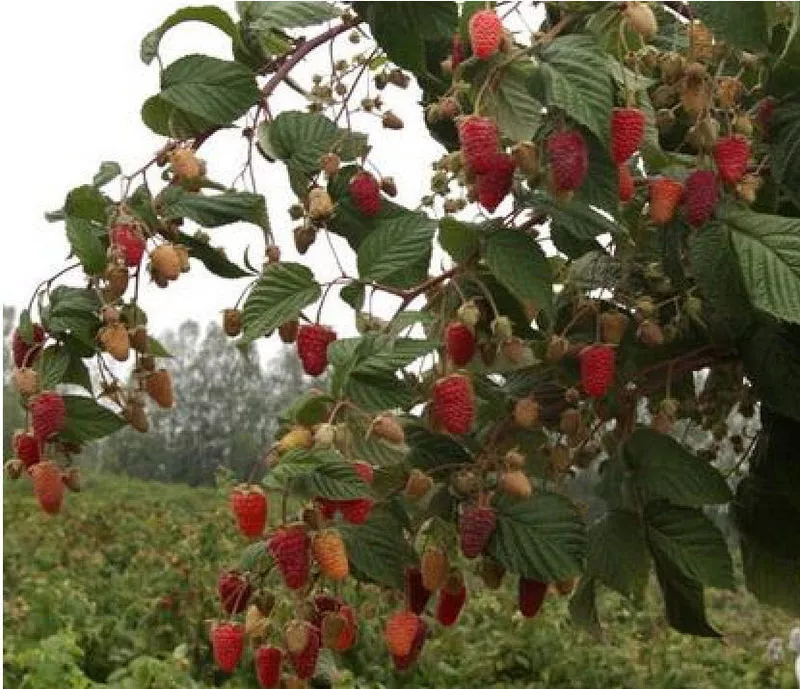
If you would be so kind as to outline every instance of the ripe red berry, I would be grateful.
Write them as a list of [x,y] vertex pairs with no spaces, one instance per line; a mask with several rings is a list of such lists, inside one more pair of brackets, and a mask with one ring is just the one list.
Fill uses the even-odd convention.
[[298,653],[293,653],[289,650],[289,659],[299,679],[308,679],[314,676],[320,649],[321,640],[319,628],[313,625],[309,625],[306,646]]
[[426,637],[427,627],[423,618],[417,618],[416,630],[408,653],[401,655],[392,653],[392,657],[395,669],[399,672],[406,671],[417,659],[421,651]]
[[345,521],[355,524],[362,524],[366,522],[368,518],[374,503],[373,499],[365,498],[359,498],[357,499],[338,501],[338,506]]
[[620,165],[628,160],[639,147],[644,137],[645,125],[645,115],[639,108],[631,107],[612,109],[610,124],[611,134],[611,158],[615,165]]
[[712,170],[695,170],[689,176],[686,181],[684,193],[684,201],[687,222],[693,227],[699,227],[711,218],[718,200],[717,178]]
[[227,622],[213,624],[211,632],[211,640],[213,656],[215,661],[220,669],[227,673],[233,672],[242,655],[244,647],[244,628],[242,624]]
[[279,686],[282,660],[282,652],[279,648],[271,646],[261,646],[255,651],[254,658],[257,679],[259,684],[262,689],[273,689]]
[[493,157],[489,170],[485,173],[478,176],[476,182],[478,201],[487,211],[493,212],[511,191],[515,167],[514,161],[508,154],[496,152]]
[[308,577],[310,566],[310,559],[309,554],[310,540],[303,526],[297,525],[279,528],[269,539],[267,546],[269,551],[273,557],[287,587],[291,589],[299,589],[305,584]]
[[14,452],[17,458],[22,461],[26,468],[29,468],[41,460],[40,443],[32,434],[20,431],[17,431],[13,437],[13,444]]
[[520,577],[519,582],[519,609],[523,616],[527,618],[532,618],[537,615],[541,607],[547,592],[547,584],[536,580]]
[[128,267],[136,267],[140,263],[146,247],[146,241],[139,231],[134,225],[124,224],[118,224],[111,228],[109,235],[111,247],[119,253]]
[[460,34],[457,33],[453,35],[451,43],[451,64],[452,70],[455,70],[464,59],[464,49],[462,40]]
[[60,511],[65,489],[62,479],[62,471],[54,462],[48,460],[36,463],[31,467],[30,472],[33,482],[33,490],[39,504],[43,511],[49,514],[55,514]]
[[585,393],[591,397],[603,397],[613,381],[615,370],[615,353],[614,348],[606,345],[592,345],[582,349],[579,356],[580,364],[581,383]]
[[438,380],[433,387],[433,416],[447,432],[455,434],[464,434],[468,432],[473,422],[475,408],[473,389],[469,378],[460,374],[452,374]]
[[299,327],[296,343],[298,355],[305,371],[310,376],[320,376],[326,368],[328,363],[327,354],[327,348],[330,343],[336,340],[336,333],[329,327],[317,324],[308,324]]
[[487,59],[497,52],[502,42],[503,28],[501,20],[493,10],[485,9],[474,13],[469,19],[469,31],[472,53],[480,59]]
[[465,506],[459,520],[459,532],[461,549],[466,558],[475,558],[484,551],[496,527],[496,515],[493,509],[487,506]]
[[222,607],[227,613],[232,614],[243,612],[247,607],[250,598],[252,594],[252,588],[246,577],[236,571],[232,570],[222,572],[219,576],[217,584],[217,588]]
[[55,392],[43,392],[30,400],[29,409],[31,416],[34,435],[40,443],[47,440],[63,428],[66,415],[66,408],[63,398]]
[[447,354],[456,366],[464,366],[472,360],[476,350],[476,339],[474,334],[470,327],[460,321],[453,321],[446,326],[445,333],[445,347]]
[[315,501],[319,508],[323,517],[328,520],[333,519],[340,506],[337,501],[325,498],[316,498]]
[[18,329],[15,330],[12,337],[12,348],[14,364],[18,368],[26,367],[31,367],[37,358],[41,350],[41,345],[46,338],[46,333],[40,325],[34,323],[33,328],[33,337],[32,342],[28,342],[23,338]]
[[419,567],[406,567],[404,571],[404,587],[406,602],[409,610],[418,615],[423,613],[432,593],[426,589],[423,584],[421,571]]
[[649,185],[649,214],[652,221],[659,226],[669,223],[673,218],[677,207],[683,196],[683,186],[679,181],[666,177],[661,177],[651,181]]
[[743,135],[731,135],[718,138],[713,153],[719,175],[722,180],[730,184],[734,184],[741,180],[746,171],[751,149],[749,142]]
[[235,516],[239,530],[244,535],[250,538],[255,538],[261,535],[266,524],[268,505],[266,495],[257,487],[239,486],[234,489],[231,495],[231,508]]
[[619,199],[621,203],[626,203],[630,201],[634,195],[635,189],[634,180],[629,168],[626,164],[621,164],[618,169],[618,189]]
[[454,572],[448,576],[448,580],[444,587],[440,591],[436,609],[436,618],[443,626],[452,626],[457,620],[466,600],[467,592],[462,575],[457,571]]
[[546,143],[549,157],[553,183],[556,191],[567,191],[577,189],[583,181],[588,171],[588,147],[582,134],[576,130],[555,133],[549,136]]
[[335,650],[341,652],[345,651],[352,647],[355,642],[357,633],[357,625],[355,611],[350,605],[342,605],[338,611],[338,613],[345,622],[345,624],[332,647]]
[[495,159],[499,151],[499,133],[496,123],[491,118],[474,115],[470,115],[460,120],[458,126],[458,131],[460,146],[466,165],[477,175],[489,173],[495,164]]
[[393,613],[387,618],[384,635],[389,652],[395,656],[407,656],[411,651],[421,623],[420,616],[408,610],[401,610]]
[[369,216],[374,216],[379,213],[381,206],[380,186],[374,176],[365,171],[360,171],[353,176],[349,183],[349,193],[355,207],[363,214]]

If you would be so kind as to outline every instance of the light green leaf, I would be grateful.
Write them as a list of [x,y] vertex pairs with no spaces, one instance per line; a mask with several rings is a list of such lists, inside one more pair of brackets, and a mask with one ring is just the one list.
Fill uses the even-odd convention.
[[643,600],[649,573],[649,562],[642,524],[636,514],[622,510],[611,510],[588,529],[590,545],[587,569],[589,574],[616,591],[637,601]]
[[722,476],[714,467],[692,454],[672,437],[647,428],[639,428],[631,436],[625,446],[625,460],[632,473],[633,480],[651,499],[664,498],[676,505],[687,506],[697,506],[726,503],[732,498],[730,489]]
[[211,195],[188,192],[178,186],[171,186],[166,189],[162,195],[164,206],[163,215],[164,219],[188,218],[205,227],[216,227],[240,221],[249,222],[264,228],[267,224],[265,201],[263,195],[246,192],[227,191]]
[[337,452],[333,450],[314,449],[310,450],[298,449],[289,452],[282,456],[279,464],[268,474],[270,482],[286,486],[291,483],[291,490],[307,497],[322,497],[341,500],[361,498],[370,494],[369,486],[364,482],[353,468],[352,464],[348,462]]
[[480,224],[463,222],[450,217],[446,217],[439,221],[438,239],[443,249],[448,252],[455,261],[460,262],[479,256],[480,251]]
[[207,23],[218,28],[233,39],[237,36],[237,31],[233,21],[227,13],[218,7],[211,5],[193,7],[184,7],[170,15],[160,26],[146,34],[140,45],[140,58],[146,64],[150,64],[157,54],[161,39],[169,29],[183,22],[196,21]]
[[[530,83],[536,72],[534,65],[528,61],[516,61],[496,71],[490,69],[488,78],[490,82],[485,89],[482,102],[485,113],[495,119],[502,135],[516,141],[523,141],[532,139],[542,120],[542,104],[533,96]],[[507,60],[504,54],[502,59]]]
[[269,263],[248,296],[243,308],[243,335],[246,342],[252,341],[272,331],[285,322],[298,316],[302,309],[320,298],[321,290],[310,269],[301,264],[289,262]]
[[64,426],[59,435],[62,439],[77,442],[84,442],[101,438],[111,434],[119,430],[128,424],[122,417],[96,402],[94,398],[68,395],[63,397],[66,409],[66,417]]
[[408,287],[416,284],[426,277],[429,266],[435,225],[426,215],[408,212],[396,218],[381,220],[374,231],[359,245],[357,259],[360,278],[400,287]]
[[162,358],[172,358],[173,356],[158,340],[152,337],[148,337],[148,353],[152,356]]
[[276,28],[280,29],[303,28],[316,25],[329,20],[334,19],[340,15],[340,11],[332,4],[325,2],[301,1],[275,1],[273,2],[240,2],[236,3],[238,13],[242,16],[247,16],[252,26],[259,28]]
[[105,230],[91,221],[67,215],[66,222],[66,235],[71,247],[72,251],[81,263],[87,275],[99,275],[104,271],[107,262],[106,251]]

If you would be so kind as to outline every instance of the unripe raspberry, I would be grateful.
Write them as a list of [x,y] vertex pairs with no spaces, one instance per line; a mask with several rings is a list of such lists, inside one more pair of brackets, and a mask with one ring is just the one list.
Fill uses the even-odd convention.
[[172,244],[164,244],[158,246],[150,253],[151,267],[152,275],[161,277],[171,281],[175,280],[181,275],[181,257]]
[[311,219],[315,221],[321,221],[325,220],[331,216],[334,210],[334,206],[333,201],[327,191],[321,188],[314,188],[309,192],[308,199],[308,214]]
[[18,368],[13,371],[12,378],[14,385],[19,393],[24,396],[29,396],[35,394],[38,390],[38,374],[35,369],[27,367]]
[[434,592],[438,590],[445,582],[449,569],[449,565],[447,555],[440,549],[436,547],[428,547],[425,551],[421,559],[420,568],[422,584],[427,591]]
[[116,360],[122,362],[128,359],[130,351],[130,340],[127,328],[123,323],[118,322],[101,328],[98,333],[98,340],[103,350]]
[[266,248],[266,255],[268,263],[271,264],[280,262],[281,254],[280,248],[275,245],[271,245]]
[[160,407],[166,409],[172,408],[174,404],[174,396],[171,376],[168,370],[162,368],[150,374],[145,380],[145,388],[149,396]]
[[536,400],[530,397],[526,397],[517,401],[514,407],[513,414],[514,421],[520,428],[527,429],[535,428],[539,424],[540,418],[540,405]]
[[239,309],[233,308],[223,310],[223,331],[230,337],[236,337],[241,333],[242,327],[242,313]]
[[658,30],[658,26],[656,18],[652,10],[645,2],[628,2],[625,6],[624,15],[629,25],[646,41],[651,40],[656,34]]
[[55,514],[59,512],[62,505],[64,493],[64,486],[61,475],[61,470],[53,461],[45,460],[35,464],[29,469],[33,482],[33,490],[39,504],[43,511],[49,514]]
[[405,435],[403,427],[392,414],[381,414],[375,418],[371,426],[371,434],[395,444],[403,444],[405,441]]
[[457,315],[460,320],[469,327],[474,328],[479,322],[481,314],[480,308],[476,305],[474,301],[469,301],[462,304],[457,311]]
[[310,449],[313,445],[313,434],[307,427],[300,425],[295,425],[284,435],[279,440],[277,446],[278,455],[282,455],[294,449]]
[[168,158],[173,175],[178,181],[191,180],[204,176],[205,172],[205,165],[196,155],[194,151],[190,148],[176,148],[168,154]]
[[650,181],[650,187],[649,214],[652,221],[658,225],[663,225],[669,223],[673,218],[677,207],[683,196],[684,190],[683,185],[678,181],[667,177],[663,177]]
[[498,487],[507,494],[522,499],[526,499],[531,496],[533,489],[530,481],[524,472],[517,470],[512,471],[507,471],[502,473],[498,483]]
[[525,176],[529,178],[538,178],[541,172],[537,146],[532,142],[526,140],[515,145],[512,149],[511,155],[516,165]]
[[557,363],[562,360],[569,350],[569,341],[564,337],[556,335],[553,335],[548,343],[546,351],[545,358],[548,363]]
[[278,330],[281,341],[287,344],[293,343],[296,341],[299,328],[299,323],[297,319],[293,319],[280,325]]
[[490,328],[495,339],[502,343],[509,341],[513,336],[513,326],[511,320],[506,316],[497,316],[490,325]]
[[410,501],[414,501],[419,499],[426,495],[433,485],[433,479],[422,471],[415,468],[410,473],[403,492],[405,498]]
[[389,652],[393,655],[403,657],[409,655],[421,622],[419,616],[409,611],[397,611],[389,616],[386,623],[384,635]]
[[526,464],[526,456],[517,450],[511,450],[505,454],[503,461],[503,466],[508,471],[521,470],[525,468]]
[[18,459],[10,459],[5,463],[4,468],[6,474],[10,479],[15,480],[20,477],[25,469],[24,463]]
[[333,581],[341,581],[346,578],[349,572],[349,565],[345,545],[339,532],[335,530],[327,530],[316,535],[313,541],[313,553],[320,566],[321,573]]
[[600,322],[601,338],[605,343],[612,344],[619,344],[622,340],[628,325],[629,319],[623,313],[616,311],[609,311],[600,315]]

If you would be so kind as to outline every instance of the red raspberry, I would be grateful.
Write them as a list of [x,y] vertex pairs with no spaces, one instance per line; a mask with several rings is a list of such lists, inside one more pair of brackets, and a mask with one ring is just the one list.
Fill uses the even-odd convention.
[[368,498],[359,498],[357,499],[338,501],[338,506],[341,511],[343,518],[350,523],[357,524],[362,524],[366,522],[373,506],[374,501]]
[[112,248],[120,253],[125,263],[129,267],[136,267],[140,263],[146,247],[146,241],[139,231],[134,225],[124,224],[118,224],[111,228],[109,235]]
[[65,404],[63,398],[55,392],[43,392],[29,401],[29,410],[31,414],[34,435],[40,443],[46,441],[63,428],[66,414]]
[[496,124],[491,118],[471,115],[459,120],[458,131],[460,146],[466,165],[476,174],[485,174],[490,172],[495,164],[495,159],[499,151],[499,132]]
[[357,628],[356,618],[354,609],[348,605],[342,605],[337,613],[344,618],[347,623],[340,633],[333,647],[334,650],[341,652],[345,651],[352,647],[356,640]]
[[592,345],[582,349],[579,356],[581,380],[582,386],[587,395],[598,398],[604,396],[613,381],[615,370],[615,352],[612,347],[605,345]]
[[741,180],[746,171],[751,149],[749,142],[743,135],[732,135],[718,138],[713,153],[719,175],[724,182],[734,184]]
[[474,13],[469,19],[469,31],[472,53],[480,59],[487,59],[497,52],[502,42],[503,28],[501,20],[493,10],[486,9]]
[[349,183],[349,194],[356,208],[365,215],[370,216],[374,216],[379,213],[381,206],[380,186],[375,178],[369,173],[365,171],[360,171],[353,176]]
[[33,339],[31,343],[28,342],[23,338],[18,329],[15,330],[12,337],[12,347],[14,363],[17,368],[21,368],[25,366],[31,367],[37,358],[41,350],[41,345],[46,338],[46,333],[40,325],[34,323],[33,328]]
[[406,671],[417,659],[421,651],[426,637],[427,627],[424,619],[418,617],[418,622],[414,636],[412,640],[411,647],[408,653],[404,655],[392,654],[392,657],[395,669],[399,672]]
[[558,132],[549,136],[546,143],[549,156],[553,182],[556,191],[562,191],[575,190],[580,186],[588,171],[588,149],[583,135],[577,130]]
[[302,363],[304,371],[310,376],[320,376],[328,365],[327,348],[330,343],[336,340],[336,333],[329,327],[317,324],[299,326],[296,342],[298,355]]
[[316,498],[315,501],[319,508],[323,517],[328,520],[333,519],[340,506],[337,501],[325,498]]
[[712,170],[695,170],[689,176],[686,181],[684,195],[685,212],[688,223],[693,227],[699,227],[709,220],[712,215],[718,200],[717,178]]
[[463,578],[459,572],[456,571],[448,577],[448,581],[440,591],[436,609],[436,618],[443,626],[452,626],[457,620],[459,616],[467,597],[467,593]]
[[278,529],[269,539],[267,546],[269,551],[273,557],[287,587],[291,589],[299,589],[305,584],[308,577],[310,566],[309,548],[310,540],[303,526],[297,525]]
[[262,689],[273,689],[279,686],[282,660],[282,652],[279,648],[271,646],[261,646],[255,651],[254,658],[256,669],[256,674],[259,685]]
[[478,175],[476,182],[476,186],[479,203],[489,212],[493,212],[511,191],[515,167],[513,159],[507,154],[498,152],[494,154],[489,171],[484,174]]
[[312,678],[315,672],[320,649],[321,640],[319,628],[313,625],[309,625],[307,642],[305,648],[299,653],[288,652],[290,661],[299,679],[307,679]]
[[625,164],[619,166],[618,171],[618,192],[620,202],[624,204],[630,201],[634,195],[635,189],[634,179],[627,165]]
[[611,134],[611,158],[615,165],[620,165],[628,160],[639,147],[644,137],[645,125],[645,115],[640,109],[633,107],[612,109],[610,124]]
[[244,645],[244,628],[242,624],[227,622],[214,624],[211,631],[211,640],[213,656],[215,661],[220,669],[227,673],[232,673],[242,656]]
[[415,638],[420,628],[421,620],[417,614],[407,610],[393,612],[386,620],[384,635],[389,652],[394,656],[407,656],[412,650]]
[[447,354],[456,366],[464,366],[472,360],[476,350],[476,339],[474,334],[470,327],[460,321],[453,321],[446,326],[445,333],[445,347]]
[[423,613],[432,593],[426,589],[422,582],[422,576],[420,568],[416,567],[406,567],[404,571],[404,588],[407,607],[412,612],[418,615]]
[[16,431],[13,437],[13,444],[14,452],[17,458],[22,461],[26,468],[29,468],[41,460],[40,444],[32,434],[20,431]]
[[496,527],[496,515],[493,509],[487,506],[466,506],[463,510],[459,522],[459,530],[461,550],[466,557],[471,559],[476,557],[484,551]]
[[217,584],[217,588],[222,607],[227,613],[232,614],[243,612],[246,608],[252,593],[252,588],[247,578],[235,570],[221,572],[219,576]]
[[34,464],[30,469],[30,475],[32,476],[34,493],[43,511],[49,514],[55,514],[60,511],[65,489],[62,479],[61,469],[53,462],[48,460]]
[[452,374],[438,380],[435,384],[433,390],[433,416],[447,432],[455,434],[464,434],[468,432],[472,424],[474,416],[474,398],[471,381],[466,376],[459,374]]
[[541,607],[547,592],[547,584],[533,579],[519,578],[519,609],[523,616],[527,618],[532,618],[537,615]]
[[356,473],[365,483],[370,484],[373,482],[374,476],[374,471],[372,466],[366,462],[358,461],[353,463],[353,468]]
[[454,71],[464,59],[464,52],[463,43],[460,34],[457,33],[453,35],[451,43],[451,62],[452,70]]
[[658,225],[665,225],[673,219],[675,210],[683,195],[683,185],[678,181],[665,176],[651,181],[649,185],[649,214],[652,221]]
[[266,524],[268,505],[266,496],[257,487],[239,486],[232,491],[231,498],[231,508],[236,518],[238,527],[242,534],[250,538],[260,537]]

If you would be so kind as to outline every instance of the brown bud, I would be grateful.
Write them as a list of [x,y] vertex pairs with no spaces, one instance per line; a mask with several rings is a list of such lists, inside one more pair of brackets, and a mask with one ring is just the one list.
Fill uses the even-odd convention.
[[266,248],[266,256],[269,263],[279,263],[281,256],[280,248],[275,245],[271,245]]
[[174,177],[178,180],[191,180],[203,176],[205,171],[203,162],[199,159],[191,148],[177,148],[166,155],[169,162]]
[[569,408],[564,410],[561,414],[559,426],[560,432],[570,438],[577,436],[583,429],[583,420],[579,410],[573,408]]
[[683,75],[686,64],[684,57],[678,53],[674,52],[670,52],[662,55],[659,61],[662,81],[668,84],[676,83]]
[[305,254],[310,247],[314,243],[317,233],[317,229],[311,226],[303,225],[295,228],[294,227],[293,234],[296,250],[301,254]]
[[140,365],[143,370],[151,372],[155,370],[155,358],[151,355],[145,355],[140,358]]
[[239,309],[233,308],[223,310],[223,331],[230,337],[236,337],[241,333],[242,327],[242,313]]
[[415,468],[410,473],[404,489],[404,497],[408,500],[415,501],[423,497],[430,489],[433,485],[433,479],[429,476],[420,470]]
[[535,427],[539,424],[540,414],[540,405],[535,399],[528,397],[520,399],[516,403],[513,412],[513,417],[516,424],[522,428],[527,429],[531,429]]
[[256,641],[262,640],[266,638],[270,630],[270,622],[266,617],[259,609],[257,605],[251,604],[247,610],[245,618],[245,634],[250,638]]
[[295,619],[289,621],[284,630],[285,641],[288,651],[293,654],[298,654],[305,650],[309,640],[310,631],[310,624],[304,620]]
[[573,578],[562,580],[555,582],[555,586],[556,590],[559,594],[563,596],[567,596],[571,594],[574,590],[577,584],[577,578],[573,577]]
[[404,126],[403,120],[401,118],[391,111],[386,111],[382,117],[382,126],[386,129],[398,130],[403,128]]
[[664,333],[658,323],[651,320],[647,319],[641,322],[637,330],[637,339],[647,346],[661,346],[664,342]]
[[320,167],[329,178],[335,176],[340,169],[341,161],[340,157],[334,153],[325,153],[320,160]]
[[619,344],[622,340],[628,324],[628,318],[620,312],[614,311],[601,314],[600,319],[601,338],[605,343],[612,344]]
[[727,109],[735,107],[738,103],[742,93],[743,86],[741,81],[734,77],[725,76],[717,78],[716,95],[720,107]]
[[21,476],[25,468],[24,463],[18,459],[10,459],[5,463],[4,467],[6,474],[10,479],[15,480]]
[[333,201],[327,191],[318,187],[310,191],[308,197],[308,213],[310,218],[315,221],[321,221],[330,217],[334,209]]
[[121,362],[127,360],[130,352],[130,341],[127,329],[123,323],[119,322],[112,325],[102,327],[98,333],[98,340],[103,350],[109,354],[116,360]]
[[120,314],[118,309],[112,306],[104,306],[101,310],[100,315],[104,325],[108,325],[119,322],[120,318]]
[[761,185],[761,180],[760,176],[753,174],[746,174],[736,186],[736,190],[737,196],[747,203],[752,204],[756,199],[758,191]]
[[457,99],[451,96],[448,96],[441,99],[438,104],[438,113],[439,119],[446,120],[452,120],[460,114],[461,110],[460,105]]
[[321,630],[321,634],[323,646],[334,649],[338,648],[338,642],[341,634],[348,627],[348,622],[346,618],[340,614],[335,612],[329,612],[322,618]]
[[295,343],[299,327],[299,323],[295,318],[280,325],[278,330],[281,341],[287,344]]
[[569,341],[564,337],[556,335],[553,335],[548,343],[546,351],[545,358],[548,363],[557,363],[562,360],[569,350]]
[[390,176],[382,178],[380,182],[380,187],[382,191],[390,197],[393,198],[397,196],[398,190],[394,178]]
[[519,365],[524,363],[528,360],[531,353],[529,349],[519,337],[513,337],[501,345],[501,350],[504,357],[511,363],[515,365]]
[[148,394],[157,404],[160,408],[172,408],[174,401],[171,376],[166,369],[161,369],[150,374],[145,380],[145,387]]
[[128,270],[123,266],[112,264],[106,268],[104,275],[107,284],[103,291],[103,298],[106,303],[112,303],[121,297],[127,289],[129,278]]
[[146,433],[149,427],[149,422],[143,404],[138,400],[129,400],[123,414],[125,418],[132,427],[139,432]]
[[696,21],[687,26],[689,42],[689,53],[690,59],[705,61],[710,61],[713,57],[713,35],[710,29],[700,22]]
[[535,144],[529,141],[524,141],[517,144],[512,148],[511,155],[518,168],[528,177],[538,178],[541,172],[538,150]]
[[429,546],[426,549],[421,559],[420,566],[423,587],[430,592],[434,592],[440,589],[446,581],[449,569],[449,564],[447,556],[439,547]]
[[397,68],[390,71],[388,75],[388,82],[402,89],[407,88],[410,82],[410,77],[400,69]]
[[373,422],[371,428],[371,433],[392,443],[401,444],[405,443],[405,435],[403,427],[392,414],[380,414]]
[[128,331],[130,346],[138,352],[143,353],[147,353],[149,350],[149,340],[147,331],[144,326],[137,326]]

